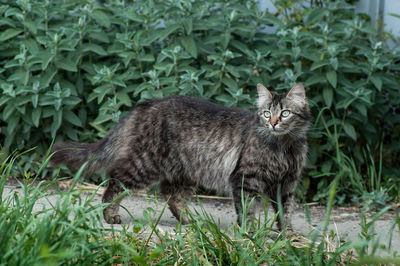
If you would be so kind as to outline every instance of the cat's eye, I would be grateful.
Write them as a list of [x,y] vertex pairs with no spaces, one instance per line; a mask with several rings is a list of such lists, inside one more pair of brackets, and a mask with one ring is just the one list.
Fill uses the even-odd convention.
[[284,117],[288,117],[290,113],[290,111],[289,110],[285,110],[281,112],[281,116]]
[[264,111],[264,115],[266,118],[270,118],[271,117],[271,113],[268,111]]

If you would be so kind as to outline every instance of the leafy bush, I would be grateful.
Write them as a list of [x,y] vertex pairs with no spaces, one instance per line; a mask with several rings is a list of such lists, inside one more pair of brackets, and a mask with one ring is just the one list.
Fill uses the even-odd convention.
[[98,2],[93,0],[39,1],[20,0],[1,5],[0,62],[0,87],[2,91],[0,99],[2,142],[6,150],[23,149],[37,145],[38,154],[44,153],[53,138],[90,141],[103,136],[134,103],[151,98],[177,94],[193,95],[227,105],[251,108],[255,97],[255,85],[259,82],[278,91],[285,90],[298,80],[305,84],[316,120],[311,136],[310,164],[303,184],[317,200],[325,197],[331,180],[339,175],[343,192],[355,189],[356,184],[347,183],[351,171],[340,174],[343,153],[355,161],[355,170],[365,178],[367,174],[363,151],[368,144],[373,156],[378,149],[380,142],[384,141],[383,158],[385,179],[386,168],[394,166],[399,155],[399,109],[400,97],[398,92],[400,52],[391,50],[378,40],[377,33],[362,16],[355,14],[353,7],[341,1],[324,4],[317,0],[318,7],[304,8],[300,6],[302,1],[276,1],[278,13],[272,14],[266,10],[260,10],[255,1],[213,1],[209,0],[189,1],[112,1]]

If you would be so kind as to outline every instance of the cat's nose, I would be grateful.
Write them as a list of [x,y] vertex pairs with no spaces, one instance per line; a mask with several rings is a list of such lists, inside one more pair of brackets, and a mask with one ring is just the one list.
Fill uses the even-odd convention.
[[271,124],[274,129],[275,127],[278,123],[278,119],[272,119],[270,120],[270,124]]
[[275,128],[275,126],[279,123],[277,122],[271,122],[271,126],[272,126],[274,130]]

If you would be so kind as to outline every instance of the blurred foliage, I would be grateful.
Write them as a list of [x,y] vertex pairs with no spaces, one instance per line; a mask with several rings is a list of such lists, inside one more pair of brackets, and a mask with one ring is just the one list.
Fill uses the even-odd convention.
[[[316,122],[310,134],[309,164],[300,190],[308,200],[321,200],[326,197],[331,181],[335,178],[340,178],[337,202],[349,202],[354,196],[360,198],[362,193],[352,194],[360,181],[365,185],[364,190],[371,191],[376,188],[367,184],[370,159],[366,160],[365,149],[370,146],[369,155],[383,163],[378,168],[383,186],[389,179],[393,197],[399,197],[399,188],[393,189],[393,182],[399,162],[400,102],[399,85],[400,53],[390,49],[380,42],[376,31],[362,15],[356,14],[352,5],[342,1],[275,1],[276,13],[260,10],[256,1],[197,0],[148,1],[42,0],[38,1],[18,0],[14,1],[0,1],[0,90],[0,135],[4,153],[36,146],[37,153],[26,158],[22,171],[32,167],[40,154],[44,154],[53,139],[57,141],[66,140],[93,141],[106,135],[109,129],[136,103],[152,98],[179,94],[205,98],[224,105],[252,108],[256,94],[255,86],[259,82],[274,90],[285,91],[296,82],[304,82]],[[349,158],[347,170],[342,170],[343,158]],[[353,183],[353,171],[361,176]]]

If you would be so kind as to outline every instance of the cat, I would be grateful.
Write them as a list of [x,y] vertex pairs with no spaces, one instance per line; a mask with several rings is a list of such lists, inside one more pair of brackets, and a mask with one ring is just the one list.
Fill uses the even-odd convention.
[[[280,188],[281,202],[284,215],[284,224],[278,219],[278,228],[282,230],[282,225],[289,224],[290,207],[294,190],[306,161],[308,147],[307,142],[307,131],[312,120],[303,85],[299,83],[293,86],[289,92],[280,94],[270,91],[261,84],[257,85],[258,96],[257,103],[258,111],[252,112],[236,108],[229,108],[204,100],[186,96],[171,96],[160,99],[152,99],[136,105],[134,109],[117,124],[106,137],[95,143],[86,144],[73,142],[57,143],[52,148],[51,162],[54,166],[64,164],[75,170],[88,161],[85,171],[87,175],[99,171],[107,171],[109,181],[102,200],[107,203],[112,202],[104,211],[104,219],[109,223],[121,223],[121,217],[118,213],[120,203],[114,201],[123,190],[123,186],[129,189],[138,190],[160,181],[160,192],[165,198],[173,215],[184,224],[189,222],[183,212],[186,207],[186,200],[198,185],[221,192],[231,193],[237,216],[238,225],[242,223],[242,195],[251,198],[261,195],[269,198],[275,211],[278,212],[278,188]],[[252,211],[247,215],[254,215]]]

